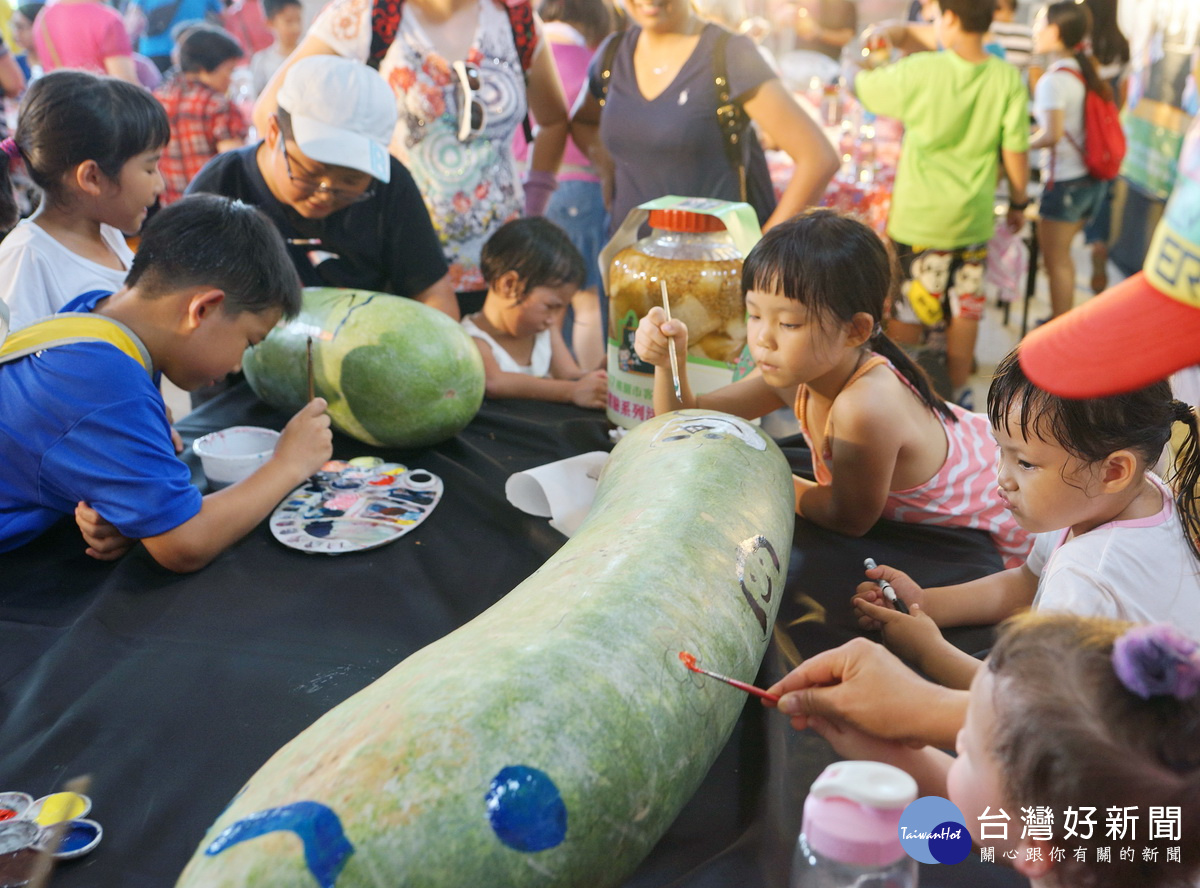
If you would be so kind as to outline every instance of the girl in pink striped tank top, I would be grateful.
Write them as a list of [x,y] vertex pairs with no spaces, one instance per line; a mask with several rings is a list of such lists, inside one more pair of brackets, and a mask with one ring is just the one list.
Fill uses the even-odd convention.
[[687,383],[685,366],[679,365],[681,397],[675,396],[667,345],[673,338],[679,351],[687,348],[687,327],[678,319],[667,322],[661,309],[653,308],[640,323],[634,346],[642,359],[655,366],[655,413],[690,407],[712,408],[751,419],[793,404],[813,456],[815,481],[794,477],[797,512],[820,526],[859,537],[883,517],[906,522],[981,529],[991,534],[1007,566],[1023,563],[1031,542],[1000,501],[995,472],[996,446],[986,419],[950,405],[935,394],[927,377],[881,330],[881,317],[896,280],[887,247],[867,225],[827,210],[811,210],[771,229],[745,258],[742,281],[748,312],[748,346],[757,368],[746,378],[713,392],[694,396]]

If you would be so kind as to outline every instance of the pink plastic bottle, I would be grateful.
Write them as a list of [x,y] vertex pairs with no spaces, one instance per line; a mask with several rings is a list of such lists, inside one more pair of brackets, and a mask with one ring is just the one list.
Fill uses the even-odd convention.
[[899,839],[899,820],[906,806],[916,798],[917,786],[912,777],[894,766],[867,761],[845,761],[828,766],[813,784],[804,805],[803,823],[793,860],[790,888],[914,888],[917,884],[917,863],[905,853]]

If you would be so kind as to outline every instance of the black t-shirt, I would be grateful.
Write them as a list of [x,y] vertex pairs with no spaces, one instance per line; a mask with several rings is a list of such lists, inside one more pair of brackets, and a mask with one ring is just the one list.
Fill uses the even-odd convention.
[[285,239],[318,239],[321,244],[288,244],[288,249],[304,286],[323,286],[366,289],[413,298],[439,280],[449,271],[442,249],[421,195],[408,169],[392,157],[389,183],[375,183],[376,193],[369,199],[343,208],[320,220],[305,219],[288,206],[279,202],[271,193],[257,166],[255,145],[218,155],[208,162],[187,187],[185,194],[207,192],[241,200],[259,208],[273,221]]

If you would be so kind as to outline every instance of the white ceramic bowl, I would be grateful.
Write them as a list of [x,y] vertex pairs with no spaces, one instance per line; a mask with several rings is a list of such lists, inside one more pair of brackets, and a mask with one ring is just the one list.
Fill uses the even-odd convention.
[[248,477],[272,456],[281,433],[270,429],[248,426],[236,426],[208,434],[193,442],[193,451],[200,457],[203,470],[211,488],[218,489],[229,485]]

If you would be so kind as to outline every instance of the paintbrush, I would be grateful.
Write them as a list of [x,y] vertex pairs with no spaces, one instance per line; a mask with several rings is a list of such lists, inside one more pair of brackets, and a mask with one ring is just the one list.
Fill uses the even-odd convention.
[[313,339],[311,335],[307,339],[307,380],[308,402],[311,403],[315,396],[313,354]]
[[[71,825],[69,818],[47,827],[40,853],[34,860],[30,870],[27,888],[43,888],[47,886],[56,861],[53,855],[57,852]],[[83,775],[67,782],[63,786],[62,791],[85,795],[90,787],[91,775]]]
[[755,686],[702,668],[697,666],[695,656],[682,650],[679,654],[679,658],[689,670],[716,679],[752,695],[760,697],[773,703],[777,703],[780,698],[776,695],[767,692]]
[[[668,343],[668,348],[675,394],[677,400],[682,401],[681,387],[677,354],[674,338],[669,338]],[[660,286],[664,311],[668,323],[672,318],[665,279],[660,278]]]

